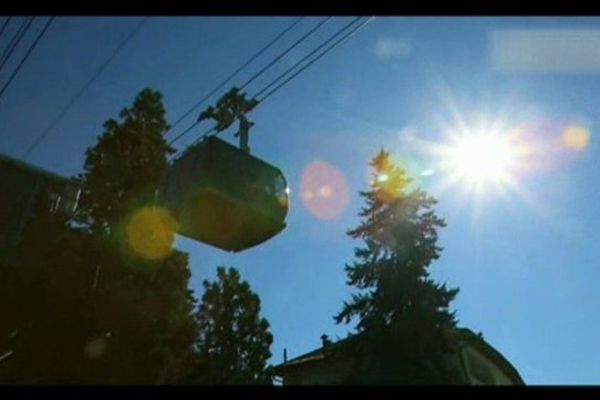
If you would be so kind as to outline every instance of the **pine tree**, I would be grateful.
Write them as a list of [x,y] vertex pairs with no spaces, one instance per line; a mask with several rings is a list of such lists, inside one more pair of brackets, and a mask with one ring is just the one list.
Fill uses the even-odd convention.
[[410,180],[406,173],[392,162],[389,154],[382,149],[370,163],[374,172],[370,190],[359,192],[366,202],[359,215],[363,220],[357,228],[348,231],[348,236],[364,241],[364,246],[355,248],[355,261],[345,268],[349,284],[358,290],[335,317],[337,323],[348,323],[357,318],[357,338],[354,357],[358,361],[350,382],[379,383],[448,383],[455,378],[444,368],[443,357],[448,348],[445,333],[456,325],[455,313],[449,311],[449,305],[458,293],[458,289],[448,289],[445,284],[439,285],[431,279],[428,270],[432,262],[439,257],[441,249],[437,244],[437,230],[445,226],[445,222],[435,214],[432,208],[437,201],[419,189],[408,191]]
[[197,340],[197,364],[191,382],[203,384],[270,384],[270,378],[267,367],[267,361],[271,355],[270,348],[273,338],[269,330],[269,324],[266,319],[260,317],[260,299],[250,288],[248,282],[240,280],[239,272],[233,268],[217,267],[217,281],[211,282],[205,280],[203,284],[205,291],[196,316],[199,324],[199,336]]
[[144,205],[152,204],[160,177],[166,171],[168,164],[167,156],[175,151],[166,142],[163,136],[169,128],[165,118],[165,110],[162,104],[162,94],[150,89],[144,89],[137,96],[132,107],[123,109],[120,113],[120,122],[111,118],[105,122],[103,134],[98,137],[97,144],[87,150],[82,178],[83,188],[80,217],[85,220],[94,232],[109,233],[117,228],[117,224],[132,210]]
[[83,189],[76,223],[72,224],[58,216],[51,216],[43,203],[29,222],[23,245],[25,253],[33,255],[16,268],[2,270],[13,287],[9,308],[19,311],[7,321],[6,329],[19,331],[12,344],[14,355],[0,366],[0,382],[41,383],[150,384],[179,382],[191,355],[197,328],[192,316],[195,301],[188,286],[190,276],[187,255],[171,248],[174,232],[165,212],[153,206],[154,194],[161,176],[167,167],[167,156],[171,151],[163,136],[168,128],[160,93],[147,88],[139,93],[133,104],[120,113],[120,120],[108,119],[96,145],[88,149],[83,174],[78,177]]
[[109,119],[104,125],[104,131],[95,146],[88,149],[82,178],[81,218],[94,239],[91,254],[94,264],[95,312],[97,316],[98,331],[110,333],[106,355],[97,364],[112,372],[105,374],[107,381],[117,383],[164,383],[179,381],[178,370],[190,354],[195,334],[195,325],[192,318],[194,299],[188,288],[190,274],[187,255],[171,248],[175,232],[174,222],[169,219],[168,211],[154,206],[155,193],[161,177],[168,167],[168,155],[173,152],[163,137],[169,127],[166,120],[161,93],[145,88],[136,97],[132,106],[121,111],[119,120]]

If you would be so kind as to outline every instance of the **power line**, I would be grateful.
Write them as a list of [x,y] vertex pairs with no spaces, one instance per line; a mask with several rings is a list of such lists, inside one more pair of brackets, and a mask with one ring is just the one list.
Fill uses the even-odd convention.
[[40,40],[43,36],[54,19],[54,17],[51,17],[46,24],[42,30],[38,35],[35,40],[29,48],[27,52],[22,59],[8,80],[0,91],[0,99],[12,81],[16,76],[25,62],[28,58]]
[[349,32],[330,46],[327,49],[312,60],[291,76],[260,99],[259,100],[260,103],[264,102],[264,101],[278,90],[297,76],[311,65],[349,37],[370,22],[371,22],[374,17],[370,17],[366,21],[354,28]]
[[293,70],[312,56],[322,48],[332,41],[346,30],[350,28],[354,24],[362,17],[357,17],[349,23],[335,33],[320,45],[314,49],[297,62],[291,67],[286,70],[270,83],[254,95],[253,97],[258,97],[266,91]]
[[331,19],[331,17],[327,17],[310,30],[298,40],[275,58],[258,72],[243,84],[240,88],[240,91],[247,86],[266,71],[270,68],[278,61],[297,46],[311,35],[317,30],[324,24]]
[[26,159],[31,153],[35,149],[54,127],[56,127],[61,120],[71,108],[81,97],[118,54],[121,49],[126,45],[148,20],[148,17],[144,17],[130,32],[100,67],[96,70],[94,74],[78,92],[71,99],[52,122],[40,134],[23,154],[22,158]]
[[26,33],[35,18],[36,17],[27,17],[22,23],[18,30],[12,38],[0,57],[0,71],[2,70],[12,54]]
[[195,121],[195,122],[183,131],[168,143],[168,146],[170,146],[175,142],[181,138],[188,133],[192,129],[200,123],[200,121]]
[[[370,17],[366,21],[352,29],[342,37],[326,49],[316,57],[287,79],[266,95],[258,101],[261,103],[270,96],[305,70],[311,65],[349,37],[374,19],[374,17]],[[322,47],[358,21],[362,17],[357,17],[352,21],[341,29],[316,49],[309,54],[309,55],[313,54]],[[216,128],[214,127],[198,137],[192,144],[195,144],[213,132],[216,132]],[[282,75],[287,74],[291,70],[297,67],[301,62],[308,57],[305,57]],[[186,131],[190,130],[198,124],[198,122],[188,128]],[[272,82],[267,87],[272,86],[272,83],[280,79],[281,75]]]
[[[315,53],[324,46],[330,42],[351,26],[362,17],[357,17],[351,21],[351,22],[340,29],[333,35],[300,60],[270,83],[262,89],[253,97],[257,97],[291,71]],[[197,139],[193,143],[193,145],[217,129],[214,127],[209,130],[203,134]],[[198,124],[196,123],[186,129],[185,133],[186,133]],[[283,83],[286,84],[289,80]],[[317,60],[315,59],[311,63]],[[303,69],[298,72],[302,72]]]
[[[263,53],[300,22],[305,17],[300,17],[283,30],[268,43],[258,51],[248,60],[233,72],[211,91],[207,94],[174,122],[169,130],[171,131],[176,126],[192,112],[199,107],[226,84],[232,80],[235,76],[250,64]],[[178,140],[180,136],[179,136],[172,141]]]
[[30,24],[34,17],[27,17],[22,20],[20,25],[15,33],[9,41],[6,48],[3,51],[0,57],[0,61],[2,62],[9,56],[10,56],[9,52],[11,52],[18,43],[23,35],[25,30],[29,27],[28,23]]
[[[316,25],[285,50],[277,56],[270,62],[265,66],[258,72],[256,73],[240,87],[240,90],[247,86],[274,65],[278,61],[305,40],[324,24],[332,17],[327,17],[321,21]],[[201,122],[196,121],[189,127],[182,132],[169,142],[169,146],[181,138],[189,132],[193,128]],[[203,100],[204,101],[210,96],[206,96]],[[189,114],[190,110],[187,114]],[[180,122],[179,120],[176,122]]]
[[0,37],[1,37],[12,18],[12,16],[8,16],[1,28],[0,29]]

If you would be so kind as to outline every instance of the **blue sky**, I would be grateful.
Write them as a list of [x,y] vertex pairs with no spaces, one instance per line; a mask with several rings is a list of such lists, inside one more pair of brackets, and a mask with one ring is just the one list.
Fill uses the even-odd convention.
[[[284,346],[291,358],[320,346],[320,334],[343,338],[353,327],[334,324],[332,317],[352,291],[345,283],[344,264],[352,261],[352,248],[358,244],[344,234],[358,223],[359,191],[368,187],[368,161],[382,145],[407,167],[417,184],[439,199],[437,212],[449,225],[439,233],[442,256],[432,267],[433,277],[462,289],[453,305],[461,325],[480,332],[516,366],[528,384],[598,384],[600,373],[600,356],[594,352],[600,328],[596,315],[600,274],[596,269],[599,254],[600,193],[594,178],[600,161],[596,139],[600,85],[600,18],[417,18],[379,17],[292,81],[250,114],[255,124],[250,139],[253,153],[283,169],[291,188],[291,206],[285,230],[269,242],[235,255],[179,237],[176,246],[190,254],[191,284],[200,297],[201,280],[214,277],[216,265],[235,266],[261,297],[264,316],[270,321],[274,338],[272,363],[280,363]],[[147,86],[162,91],[169,121],[176,119],[294,19],[281,17],[175,18],[151,18],[26,161],[58,173],[71,176],[81,171],[86,147],[93,145],[104,121],[131,103],[138,91]],[[0,101],[0,152],[18,158],[134,27],[140,18],[58,17]],[[520,142],[532,151],[525,167],[509,177],[516,190],[488,185],[477,198],[463,181],[444,187],[450,177],[431,148],[445,145],[462,120],[475,131],[482,121],[493,121],[508,129],[525,126]],[[331,196],[333,211],[324,218],[302,195],[302,179],[314,168],[336,169]],[[351,19],[337,16],[247,89],[252,94]],[[320,19],[307,18],[238,77],[236,83],[242,82]],[[570,126],[585,131],[585,144],[576,148],[560,147],[562,135]],[[180,150],[207,128],[203,125],[176,143]],[[195,113],[169,134],[168,139],[195,120]],[[0,72],[2,83],[9,75],[6,69]],[[6,45],[7,33],[0,40],[0,48]],[[234,141],[231,131],[222,137]],[[349,202],[341,197],[345,189]]]

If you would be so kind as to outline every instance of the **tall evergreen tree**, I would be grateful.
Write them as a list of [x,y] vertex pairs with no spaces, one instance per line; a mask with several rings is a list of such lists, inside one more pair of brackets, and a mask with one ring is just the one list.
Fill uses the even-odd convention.
[[348,323],[357,318],[357,337],[354,356],[357,361],[351,382],[375,383],[447,383],[453,381],[454,376],[444,368],[443,357],[448,348],[446,334],[456,323],[454,312],[449,312],[449,305],[459,291],[436,283],[431,279],[428,269],[439,256],[441,249],[437,244],[437,230],[445,226],[445,222],[434,214],[432,208],[437,201],[419,189],[408,191],[410,180],[406,173],[392,162],[389,154],[382,149],[370,163],[373,173],[370,190],[359,192],[366,202],[359,215],[363,219],[357,228],[347,231],[350,237],[363,240],[364,245],[355,249],[355,261],[345,267],[349,284],[359,289],[335,317],[337,323]]
[[94,147],[88,149],[82,177],[81,215],[94,238],[93,253],[97,275],[94,283],[98,301],[97,310],[103,329],[111,334],[112,358],[107,356],[105,362],[112,364],[113,372],[110,378],[125,382],[155,383],[175,381],[178,362],[188,356],[195,336],[195,327],[191,318],[194,300],[188,288],[190,275],[186,254],[170,249],[174,235],[174,225],[168,218],[168,213],[154,206],[155,193],[161,176],[168,166],[168,154],[172,153],[163,136],[168,129],[161,93],[145,88],[137,96],[132,106],[121,111],[119,121],[110,118],[104,125],[105,130]]
[[260,317],[260,299],[250,288],[248,282],[240,280],[239,272],[233,268],[217,267],[217,281],[211,282],[204,280],[203,285],[205,290],[196,316],[199,324],[199,336],[197,340],[197,364],[191,382],[203,384],[270,384],[270,378],[267,367],[267,361],[271,355],[270,348],[273,338],[269,330],[269,324],[266,319]]
[[97,144],[87,150],[84,168],[80,216],[84,218],[93,231],[108,233],[115,230],[117,224],[132,210],[142,205],[152,204],[159,179],[168,166],[167,155],[175,151],[168,146],[163,136],[169,128],[165,118],[165,110],[161,100],[163,95],[150,89],[144,89],[137,96],[132,107],[123,109],[120,113],[120,122],[111,118],[105,122],[103,134],[99,136]]
[[147,88],[139,93],[133,104],[120,113],[120,120],[108,119],[96,145],[88,150],[83,173],[79,178],[83,189],[76,224],[70,225],[56,216],[51,216],[43,205],[31,219],[23,244],[25,252],[36,255],[7,273],[21,293],[14,293],[10,307],[20,310],[7,329],[17,329],[18,335],[13,341],[14,355],[0,366],[0,380],[21,383],[66,383],[145,384],[179,382],[196,336],[196,327],[192,317],[194,300],[188,286],[190,275],[186,254],[170,249],[174,228],[167,212],[152,205],[160,176],[167,167],[167,156],[171,151],[163,137],[168,128],[160,93]]

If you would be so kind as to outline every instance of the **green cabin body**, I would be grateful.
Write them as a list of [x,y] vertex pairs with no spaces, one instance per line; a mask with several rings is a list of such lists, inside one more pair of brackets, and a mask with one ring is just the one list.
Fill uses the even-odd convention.
[[177,222],[177,233],[192,239],[229,251],[238,252],[262,243],[284,230],[288,206],[288,195],[287,182],[279,169],[261,160],[214,136],[209,136],[201,142],[187,149],[182,156],[174,161],[161,181],[158,193],[158,203],[169,210]]

